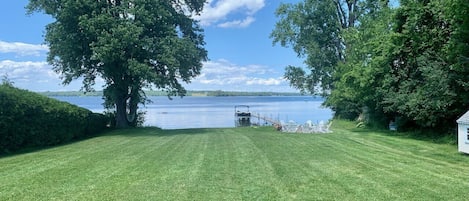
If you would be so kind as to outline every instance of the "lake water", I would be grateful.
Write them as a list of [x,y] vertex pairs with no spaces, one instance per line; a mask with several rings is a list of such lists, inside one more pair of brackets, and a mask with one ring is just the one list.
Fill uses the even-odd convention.
[[[154,97],[149,97],[153,102],[140,109],[146,111],[145,121],[144,126],[156,126],[165,129],[198,128],[210,128],[235,127],[235,111],[234,107],[237,105],[248,105],[251,113],[277,120],[286,122],[291,120],[300,123],[304,123],[310,119],[314,123],[331,119],[333,114],[331,110],[326,108],[320,107],[324,99],[304,96],[240,96],[218,97],[185,97],[183,98],[175,97],[171,100],[164,96],[158,96]],[[74,104],[91,110],[94,112],[103,112],[103,101],[101,97],[86,96],[87,97],[68,96],[59,96],[54,98]],[[256,118],[250,120],[255,123],[265,124],[265,122]]]

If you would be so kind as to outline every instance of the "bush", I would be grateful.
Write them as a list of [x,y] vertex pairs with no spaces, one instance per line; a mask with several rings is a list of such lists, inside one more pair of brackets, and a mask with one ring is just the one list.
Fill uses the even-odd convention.
[[106,129],[109,122],[110,121],[107,116],[97,113],[90,113],[87,118],[87,124],[85,128],[85,134],[86,136],[93,135],[97,133],[99,133]]
[[86,109],[71,104],[46,97],[29,91],[18,89],[6,84],[1,84],[0,89],[0,153],[5,153],[27,147],[34,147],[54,145],[67,142],[73,139],[79,139],[96,134],[103,131],[106,127],[108,120],[106,116],[100,114],[96,114]]

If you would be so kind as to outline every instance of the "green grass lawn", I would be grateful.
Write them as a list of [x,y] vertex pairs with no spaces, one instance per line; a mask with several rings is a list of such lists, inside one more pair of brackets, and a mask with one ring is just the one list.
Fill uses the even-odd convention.
[[102,136],[62,146],[0,158],[0,200],[439,200],[469,200],[469,156],[458,153],[455,145],[439,144],[400,137],[381,132],[362,129],[353,129],[350,123],[340,122],[335,124],[333,134],[288,134],[276,132],[271,128],[195,129],[166,131],[150,128],[114,131]]

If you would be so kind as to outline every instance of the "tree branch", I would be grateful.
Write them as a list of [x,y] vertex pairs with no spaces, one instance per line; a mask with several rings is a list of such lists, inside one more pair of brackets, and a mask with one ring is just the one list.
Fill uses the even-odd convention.
[[333,2],[335,2],[337,9],[338,18],[339,18],[342,28],[347,28],[347,18],[344,10],[343,9],[342,4],[340,0],[336,0]]

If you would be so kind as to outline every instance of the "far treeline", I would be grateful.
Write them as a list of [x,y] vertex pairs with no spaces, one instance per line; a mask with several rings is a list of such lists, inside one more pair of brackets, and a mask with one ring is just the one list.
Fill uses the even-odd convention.
[[[219,90],[211,91],[192,91],[188,90],[185,96],[300,96],[303,94],[291,92],[253,92],[231,91],[223,91]],[[103,96],[103,92],[101,91],[84,92],[80,91],[67,91],[53,92],[47,91],[38,93],[47,96],[99,96]],[[145,91],[146,96],[166,96],[171,95],[164,91]]]
[[467,0],[402,0],[398,2],[385,0],[304,0],[298,3],[281,5],[276,12],[279,20],[271,34],[274,44],[290,47],[301,57],[305,59],[306,68],[295,66],[287,66],[285,76],[291,84],[302,91],[325,96],[325,105],[333,109],[337,117],[352,119],[359,118],[374,126],[385,127],[393,120],[397,123],[400,129],[419,129],[436,131],[444,133],[454,128],[456,119],[469,109],[469,4]]

